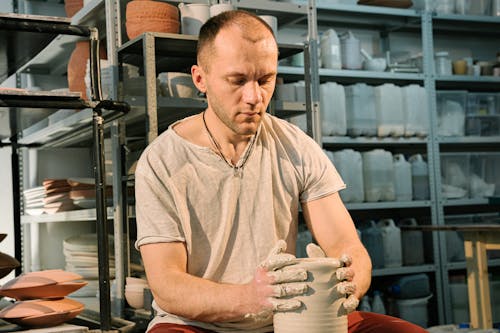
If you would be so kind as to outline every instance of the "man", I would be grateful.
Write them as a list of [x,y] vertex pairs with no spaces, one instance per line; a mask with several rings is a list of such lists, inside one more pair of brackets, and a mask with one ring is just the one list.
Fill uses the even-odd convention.
[[[146,149],[139,162],[136,173],[136,199],[138,238],[136,245],[140,250],[154,299],[153,307],[158,311],[147,332],[272,332],[272,312],[292,310],[302,305],[292,297],[304,293],[307,287],[303,282],[305,272],[297,271],[291,276],[283,276],[278,268],[293,262],[300,204],[308,226],[321,249],[312,249],[330,257],[349,258],[344,274],[350,287],[346,292],[345,311],[353,311],[358,300],[369,288],[371,277],[371,261],[357,235],[354,225],[338,194],[345,186],[334,167],[316,143],[296,127],[265,112],[273,93],[277,72],[278,48],[271,29],[257,17],[244,11],[229,11],[210,19],[201,29],[198,43],[197,64],[192,67],[192,77],[197,88],[207,96],[208,106],[204,112],[175,123]],[[351,332],[367,332],[377,324],[380,332],[423,332],[418,327],[394,318],[372,314],[355,312],[348,317]]]

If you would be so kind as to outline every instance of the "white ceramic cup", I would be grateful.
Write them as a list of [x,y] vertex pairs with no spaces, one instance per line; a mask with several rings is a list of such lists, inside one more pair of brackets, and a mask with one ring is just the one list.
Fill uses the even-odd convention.
[[221,4],[217,4],[211,5],[209,10],[210,14],[210,17],[214,17],[223,12],[233,10],[235,9],[233,5],[229,4],[225,4],[223,3]]
[[276,37],[277,37],[278,27],[278,22],[277,17],[270,15],[260,15],[259,17],[267,23],[271,28],[272,29],[275,36]]

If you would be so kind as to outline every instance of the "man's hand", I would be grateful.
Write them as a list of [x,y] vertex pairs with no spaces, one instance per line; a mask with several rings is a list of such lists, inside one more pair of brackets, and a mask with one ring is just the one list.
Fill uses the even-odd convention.
[[271,251],[265,261],[260,264],[256,271],[254,278],[250,284],[253,293],[257,298],[257,303],[255,310],[245,316],[245,318],[251,318],[259,320],[265,320],[271,317],[274,311],[291,311],[299,308],[302,304],[299,300],[291,298],[284,299],[283,297],[300,295],[306,293],[308,285],[301,282],[307,280],[307,271],[303,269],[292,269],[282,270],[283,267],[295,264],[297,261],[296,257],[290,254],[284,253],[286,249],[286,242],[280,239]]
[[[359,299],[353,295],[356,289],[356,285],[352,281],[354,275],[354,271],[350,267],[352,260],[349,256],[343,255],[339,258],[341,267],[336,270],[336,279],[342,282],[337,283],[336,288],[337,292],[342,295],[345,295],[346,299],[343,303],[343,307],[344,307],[347,313],[354,311],[357,307],[359,303]],[[311,243],[307,245],[306,250],[308,257],[313,258],[323,258],[327,256],[322,249],[316,244]]]

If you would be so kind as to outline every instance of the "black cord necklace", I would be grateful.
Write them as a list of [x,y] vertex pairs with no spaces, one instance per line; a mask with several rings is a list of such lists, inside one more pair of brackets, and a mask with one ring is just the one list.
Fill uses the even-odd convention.
[[237,173],[244,167],[252,149],[255,141],[256,135],[253,135],[253,136],[250,142],[250,146],[246,150],[242,160],[240,161],[242,162],[235,165],[225,157],[218,142],[216,140],[208,128],[207,123],[206,125],[205,114],[206,110],[202,112],[202,117],[205,129],[213,146],[216,148],[217,152],[218,155],[223,159],[225,163],[235,171],[235,175]]

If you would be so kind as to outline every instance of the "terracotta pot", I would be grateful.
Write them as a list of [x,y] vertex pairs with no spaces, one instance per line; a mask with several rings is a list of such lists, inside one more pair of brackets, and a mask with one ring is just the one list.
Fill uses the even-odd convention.
[[[82,94],[82,98],[87,98],[85,80],[87,61],[89,58],[90,46],[88,41],[80,41],[82,42],[77,42],[74,50],[69,60],[67,69],[68,86],[69,90],[73,92],[79,92]],[[101,46],[100,49],[100,59],[106,59],[105,49]]]
[[179,33],[180,22],[179,21],[179,13],[177,7],[163,2],[144,0],[133,0],[127,4],[126,11],[126,28],[129,39],[132,39],[145,32],[154,32]]
[[82,7],[83,9],[83,0],[65,0],[65,9],[67,17],[71,17],[77,13]]

